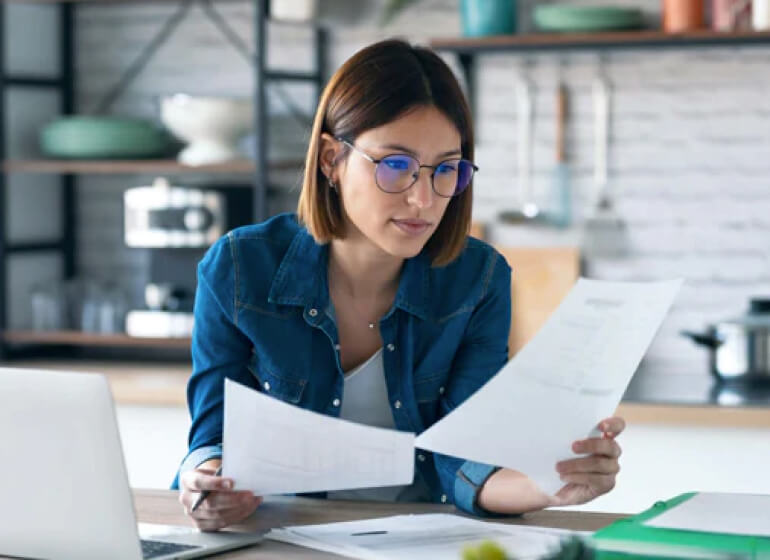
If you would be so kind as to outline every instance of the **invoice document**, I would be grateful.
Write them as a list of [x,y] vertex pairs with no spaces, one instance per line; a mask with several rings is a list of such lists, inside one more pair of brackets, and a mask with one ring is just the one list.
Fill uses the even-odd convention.
[[235,479],[237,489],[253,491],[257,495],[321,491],[411,484],[413,480],[414,434],[362,425],[302,409],[261,393],[226,378],[223,447],[223,476]]
[[614,413],[631,378],[669,309],[681,285],[681,280],[638,283],[598,281],[581,278],[533,339],[486,384],[463,403],[417,438],[416,447],[466,459],[518,470],[532,478],[543,491],[554,495],[562,485],[555,466],[558,461],[576,457],[571,448],[573,441],[600,435],[596,428],[599,422]]
[[433,560],[460,559],[463,548],[477,545],[486,540],[493,540],[504,549],[508,555],[519,560],[536,559],[558,549],[563,539],[578,534],[585,535],[589,533],[576,533],[565,530],[518,526],[499,523],[485,522],[450,514],[421,514],[417,515],[404,515],[355,521],[290,527],[275,529],[267,534],[267,538],[359,559],[378,560]]

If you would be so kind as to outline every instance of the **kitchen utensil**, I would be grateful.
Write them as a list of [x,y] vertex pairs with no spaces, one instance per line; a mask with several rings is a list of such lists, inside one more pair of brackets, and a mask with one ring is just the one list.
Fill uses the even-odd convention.
[[218,97],[195,97],[183,94],[178,94],[161,98],[161,120],[175,135],[189,144],[179,155],[179,161],[185,164],[195,166],[220,163],[242,157],[238,149],[237,142],[253,128],[253,101],[249,99]]
[[670,33],[677,33],[691,31],[699,29],[704,26],[704,0],[663,0],[662,8],[663,18],[662,26],[664,31]]
[[518,177],[517,182],[518,192],[517,209],[502,212],[499,217],[502,221],[510,223],[519,223],[532,221],[538,218],[540,210],[533,197],[531,177],[532,147],[532,128],[534,116],[531,85],[527,77],[522,77],[517,81],[516,90],[518,134],[517,143]]
[[643,23],[643,17],[641,9],[611,6],[581,6],[558,4],[543,4],[535,6],[532,16],[536,27],[542,31],[563,32],[585,32],[640,28]]
[[611,89],[608,79],[602,73],[594,82],[593,88],[594,110],[594,179],[597,201],[593,214],[586,219],[584,235],[584,252],[591,257],[619,257],[625,252],[627,235],[625,222],[616,212],[609,188],[608,165],[609,128]]
[[710,370],[713,376],[722,381],[731,381],[770,382],[770,297],[751,298],[748,312],[741,316],[716,323],[708,326],[705,332],[682,331],[682,335],[690,338],[696,343],[709,349]]
[[169,134],[160,127],[149,121],[130,118],[112,117],[72,116],[59,118],[44,126],[40,132],[41,151],[46,155],[59,158],[148,158],[166,156],[172,147],[172,140]]
[[566,129],[566,119],[568,106],[566,86],[562,82],[557,86],[556,129],[556,159],[548,199],[543,214],[543,218],[548,223],[560,227],[567,227],[571,219],[571,206],[570,177],[566,157],[565,143]]

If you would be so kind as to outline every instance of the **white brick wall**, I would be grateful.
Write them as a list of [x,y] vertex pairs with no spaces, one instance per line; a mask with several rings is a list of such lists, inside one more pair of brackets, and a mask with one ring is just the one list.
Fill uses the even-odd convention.
[[[605,67],[614,89],[610,156],[610,180],[617,189],[619,210],[628,224],[630,251],[625,259],[589,261],[586,273],[596,277],[619,279],[649,279],[682,276],[688,281],[645,362],[656,371],[705,374],[705,354],[677,335],[679,328],[694,328],[742,311],[749,296],[770,292],[770,47],[723,48],[608,52]],[[585,216],[592,197],[592,118],[591,83],[597,71],[597,53],[490,54],[478,57],[477,159],[482,171],[477,178],[475,218],[493,222],[498,209],[515,205],[516,109],[513,86],[524,69],[536,87],[533,182],[537,190],[547,187],[553,161],[555,87],[560,66],[572,100],[568,139],[577,217]],[[116,112],[153,116],[156,95],[175,91],[247,95],[250,88],[249,68],[196,11],[119,101]],[[78,5],[78,97],[81,108],[91,107],[172,9],[167,4],[128,5]],[[136,178],[117,179],[88,178],[81,190],[81,266],[99,276],[117,268],[140,283],[140,262],[122,249],[120,222],[98,217],[115,214],[122,187],[138,184]],[[374,18],[347,16],[345,25],[336,25],[331,32],[329,69],[334,69],[360,46],[396,34],[422,43],[434,36],[456,36],[459,32],[457,0],[423,0],[383,29]],[[310,35],[299,27],[274,26],[270,34],[270,63],[297,68],[312,64]],[[250,41],[251,5],[246,1],[219,3],[226,18]],[[658,1],[625,2],[645,7],[654,21]],[[291,89],[299,103],[309,104],[313,92]],[[341,12],[360,3],[333,4]],[[283,181],[296,185],[296,176],[291,174]],[[273,101],[270,108],[280,112],[283,106]]]

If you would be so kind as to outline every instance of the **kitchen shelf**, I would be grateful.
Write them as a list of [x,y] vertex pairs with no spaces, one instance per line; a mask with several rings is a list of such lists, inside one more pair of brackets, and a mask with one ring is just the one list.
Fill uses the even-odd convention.
[[430,41],[430,46],[434,49],[469,55],[487,52],[498,52],[524,50],[537,50],[615,48],[632,48],[691,47],[763,44],[770,45],[770,32],[743,31],[739,32],[720,32],[704,29],[682,33],[667,33],[657,30],[622,31],[582,33],[559,33],[547,32],[504,35],[475,38],[437,38]]
[[[200,166],[190,166],[181,164],[175,160],[148,159],[144,160],[73,160],[35,159],[33,160],[8,160],[3,163],[3,171],[7,173],[80,174],[127,174],[160,173],[178,174],[185,173],[247,174],[255,172],[255,165],[253,161],[245,159],[220,164]],[[298,160],[284,160],[269,163],[269,170],[289,170],[298,168],[305,162]]]
[[7,344],[14,345],[50,345],[73,346],[110,347],[161,348],[167,349],[171,348],[190,349],[191,341],[190,337],[167,338],[143,338],[120,334],[105,335],[71,330],[51,331],[8,330],[0,334],[0,338]]

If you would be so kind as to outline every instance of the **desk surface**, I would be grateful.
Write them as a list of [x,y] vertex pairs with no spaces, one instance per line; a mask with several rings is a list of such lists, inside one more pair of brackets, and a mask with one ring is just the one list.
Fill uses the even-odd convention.
[[[331,501],[302,498],[270,497],[245,524],[237,526],[232,529],[254,531],[289,525],[325,523],[412,513],[458,513],[453,506],[434,504],[399,504],[387,503]],[[595,531],[623,516],[615,514],[559,511],[542,511],[515,518],[495,520],[517,524]],[[190,525],[178,502],[176,492],[163,490],[134,490],[137,517],[142,522],[178,525]],[[267,540],[253,547],[216,556],[217,559],[242,559],[281,558],[286,560],[299,559],[339,559],[340,557],[326,553]]]

